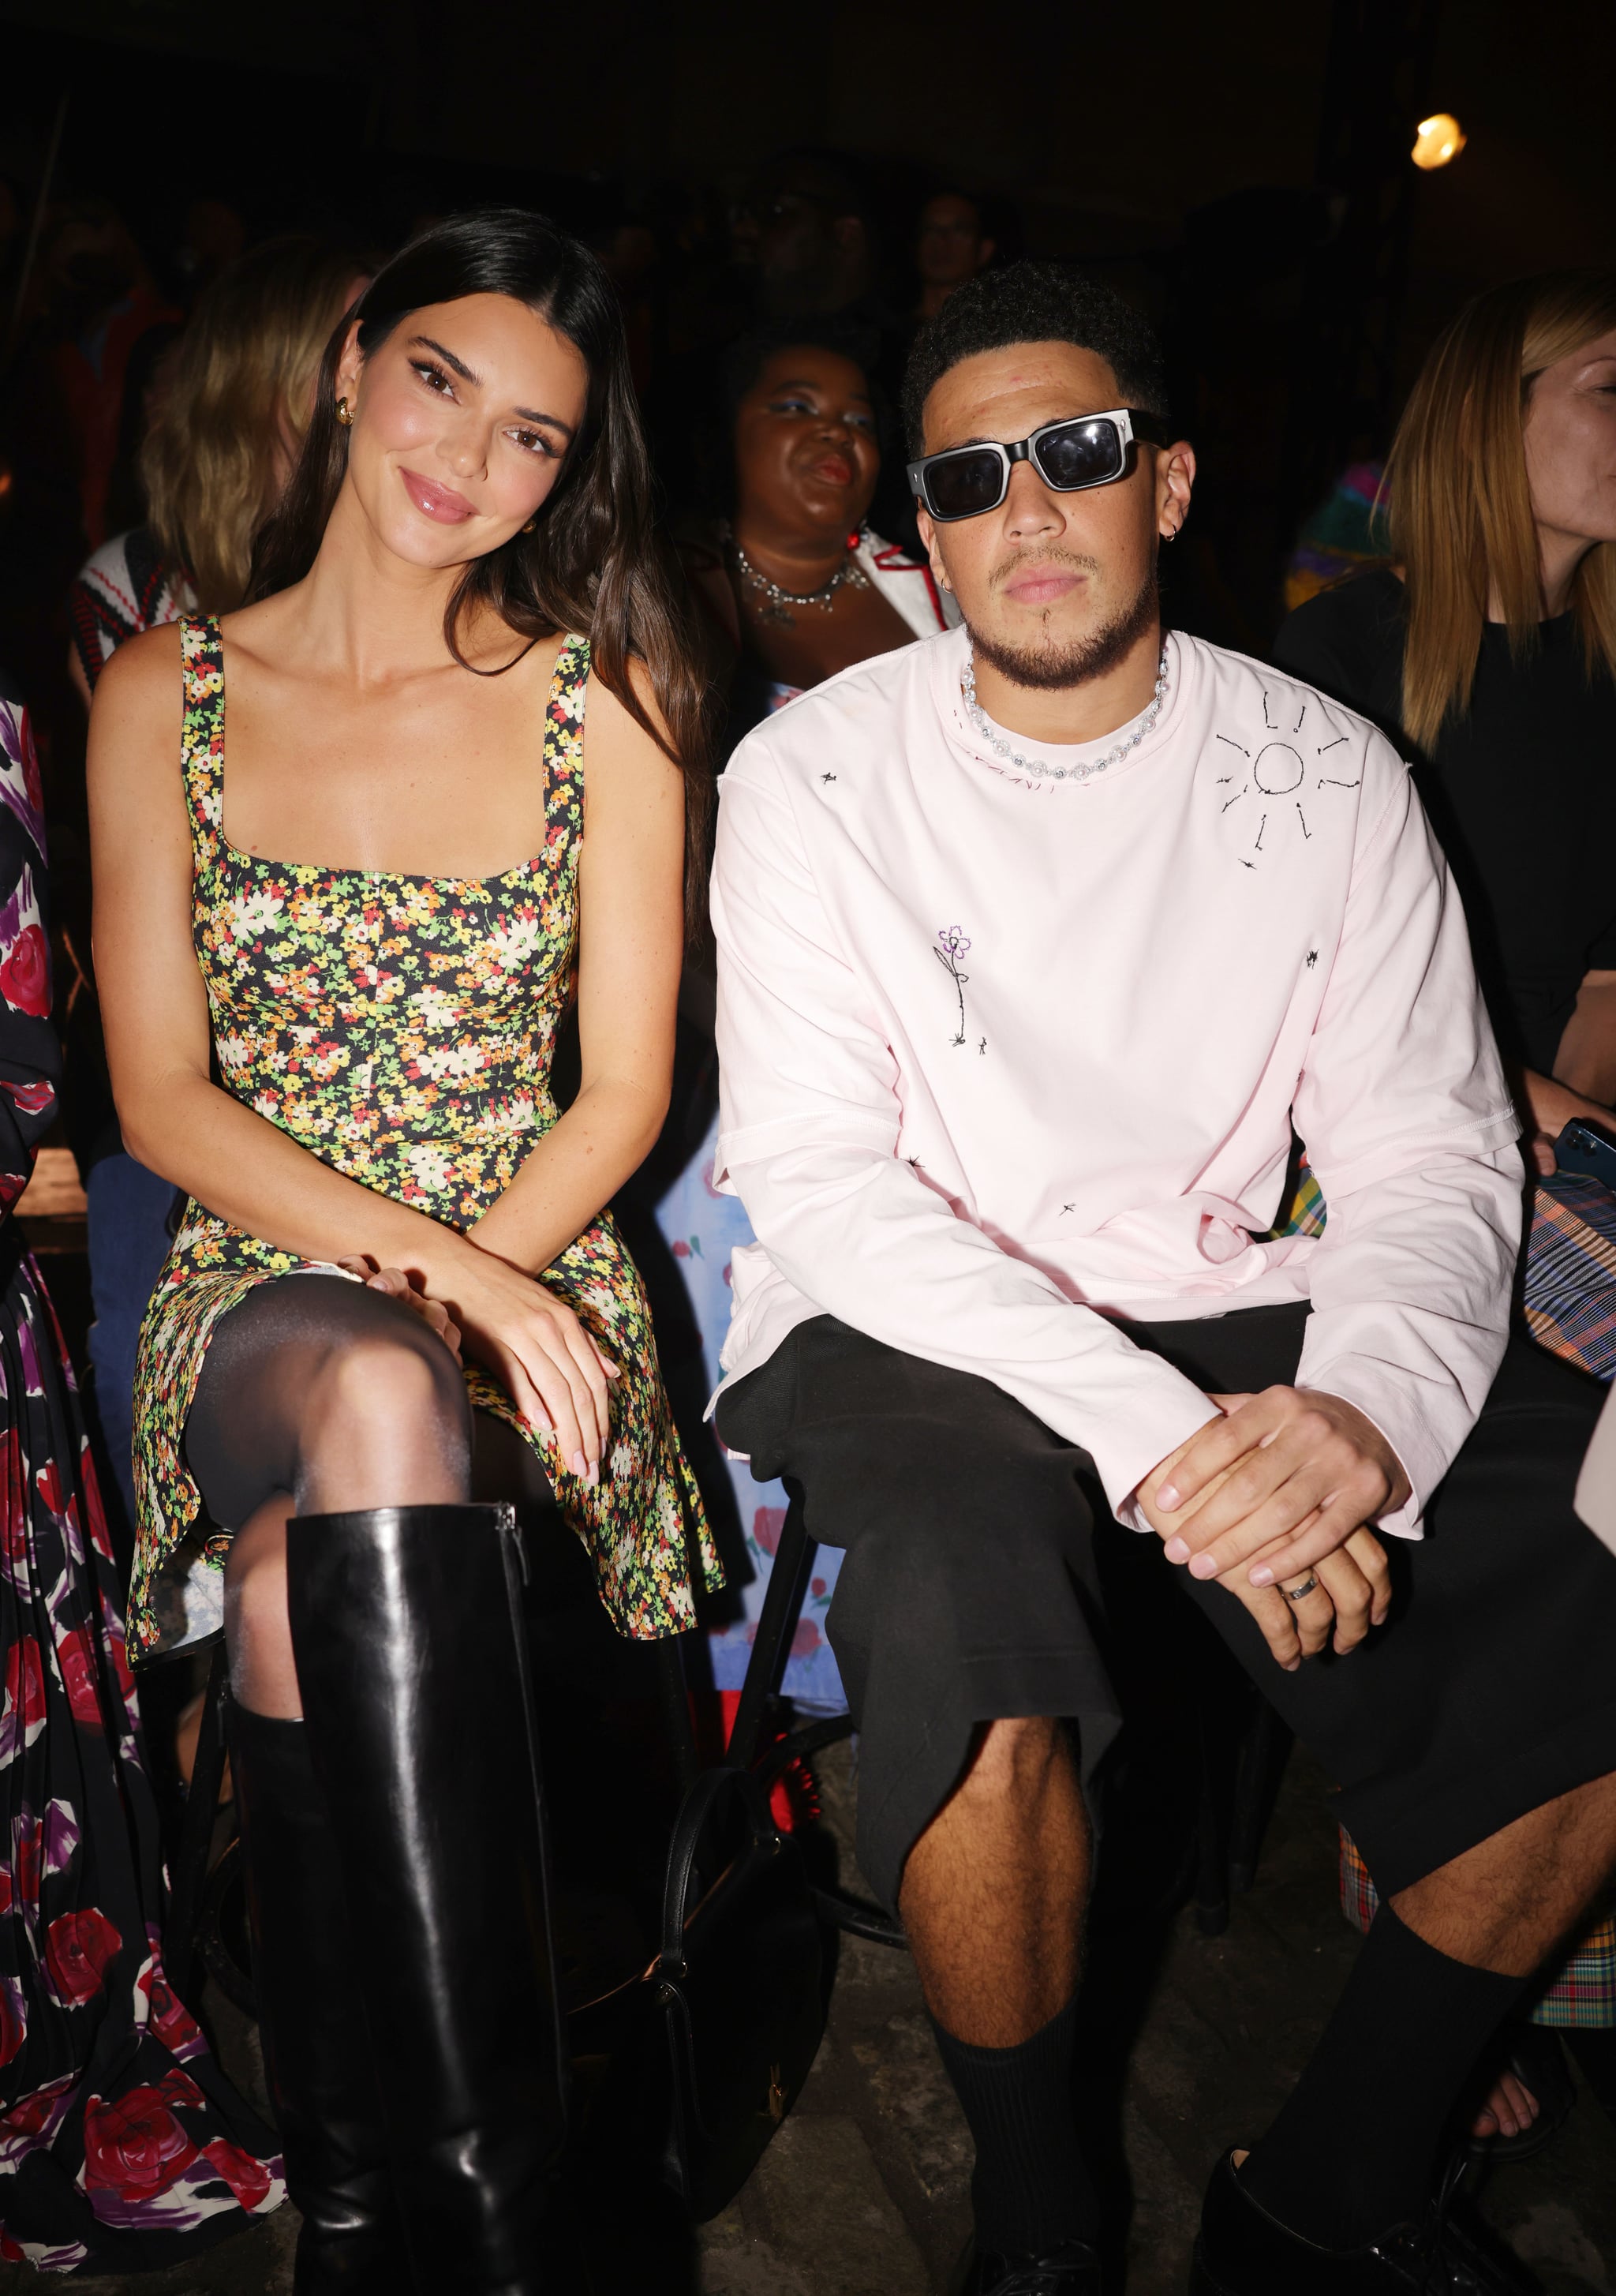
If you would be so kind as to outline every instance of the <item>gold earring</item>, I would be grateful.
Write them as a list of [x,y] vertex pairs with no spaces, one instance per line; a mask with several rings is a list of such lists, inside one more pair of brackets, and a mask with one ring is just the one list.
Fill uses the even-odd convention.
[[528,534],[535,530],[536,524],[536,518],[527,521],[520,530],[524,534]]
[[355,420],[355,414],[345,394],[338,399],[335,412],[338,422],[344,427],[351,427]]

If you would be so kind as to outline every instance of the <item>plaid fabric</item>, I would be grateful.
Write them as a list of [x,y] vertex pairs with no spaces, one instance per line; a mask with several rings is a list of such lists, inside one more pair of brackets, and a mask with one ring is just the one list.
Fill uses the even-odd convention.
[[[1587,1932],[1532,2009],[1532,2022],[1561,2028],[1616,2028],[1616,1912],[1607,1912]],[[1365,1863],[1344,1827],[1340,1832],[1340,1892],[1343,1909],[1353,1927],[1367,1932],[1380,1899]]]
[[1538,1181],[1522,1287],[1526,1324],[1540,1344],[1607,1382],[1616,1372],[1616,1198],[1602,1181],[1586,1174],[1560,1173]]
[[1269,1234],[1275,1239],[1294,1234],[1314,1235],[1323,1234],[1326,1225],[1326,1204],[1323,1193],[1307,1161],[1305,1152],[1300,1152],[1295,1164],[1294,1181],[1281,1217]]
[[[1607,1383],[1616,1373],[1616,1194],[1589,1174],[1558,1173],[1537,1181],[1522,1278],[1522,1306],[1528,1328],[1539,1344]],[[1327,1210],[1320,1185],[1301,1152],[1281,1218],[1269,1234],[1273,1237],[1324,1233]]]

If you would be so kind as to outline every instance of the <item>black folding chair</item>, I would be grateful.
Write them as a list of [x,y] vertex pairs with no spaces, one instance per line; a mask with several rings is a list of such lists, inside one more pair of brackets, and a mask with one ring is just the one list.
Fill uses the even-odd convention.
[[[801,1500],[793,1495],[788,1505],[724,1758],[737,1768],[755,1768],[771,1782],[797,1760],[804,1760],[853,1734],[853,1723],[850,1713],[820,1718],[773,1740],[759,1755],[759,1742],[765,1723],[776,1708],[798,1620],[808,1589],[818,1544],[807,1535]],[[877,1906],[839,1889],[816,1889],[814,1894],[822,1916],[840,1930],[883,1945],[908,1949],[903,1929]]]

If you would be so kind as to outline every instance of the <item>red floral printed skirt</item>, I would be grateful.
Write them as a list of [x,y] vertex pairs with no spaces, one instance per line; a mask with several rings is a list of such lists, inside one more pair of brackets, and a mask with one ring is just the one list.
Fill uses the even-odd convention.
[[278,2206],[285,2191],[275,2138],[233,2092],[164,1975],[159,1929],[163,1898],[158,1814],[144,1761],[125,1643],[119,1586],[69,1366],[38,1270],[9,1226],[0,1233],[0,1640],[5,1662],[0,1739],[0,2258],[54,2272],[150,2271],[190,2259]]

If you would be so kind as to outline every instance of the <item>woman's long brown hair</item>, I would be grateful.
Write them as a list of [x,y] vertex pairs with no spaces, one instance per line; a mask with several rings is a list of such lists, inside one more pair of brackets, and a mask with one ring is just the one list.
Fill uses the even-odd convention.
[[[1527,477],[1522,430],[1533,386],[1542,372],[1616,327],[1616,272],[1560,272],[1528,278],[1477,296],[1453,321],[1427,358],[1397,430],[1385,471],[1392,552],[1404,576],[1407,615],[1401,725],[1416,748],[1429,751],[1447,718],[1468,711],[1490,594],[1498,598],[1513,655],[1524,659],[1538,644],[1544,611],[1538,547]],[[1588,550],[1574,576],[1571,598],[1590,674],[1616,675],[1616,544]]]
[[[347,430],[337,421],[335,377],[349,327],[357,320],[360,354],[368,357],[412,310],[484,292],[510,296],[542,316],[580,351],[590,379],[585,420],[531,534],[520,533],[466,567],[445,609],[445,639],[457,661],[468,616],[486,607],[530,643],[570,630],[589,636],[592,670],[680,769],[685,787],[687,928],[695,938],[705,917],[712,789],[713,693],[701,670],[688,591],[655,527],[653,476],[634,398],[620,306],[603,267],[584,246],[543,217],[518,209],[486,209],[453,217],[420,234],[385,266],[332,334],[322,365],[314,414],[299,462],[280,506],[257,537],[248,599],[266,597],[302,579],[311,570],[347,470]],[[641,700],[629,672],[632,661],[642,662],[662,726]]]

